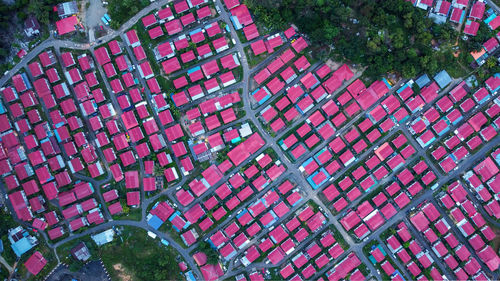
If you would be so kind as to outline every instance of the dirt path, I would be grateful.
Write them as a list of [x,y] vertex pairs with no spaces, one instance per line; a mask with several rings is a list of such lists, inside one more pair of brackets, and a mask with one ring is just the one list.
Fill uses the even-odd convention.
[[113,269],[118,273],[118,277],[123,281],[131,281],[133,277],[126,273],[126,271],[122,265],[123,264],[118,263],[118,264],[113,265]]
[[13,269],[6,261],[3,257],[4,256],[0,256],[0,262],[8,271],[10,274],[13,270]]

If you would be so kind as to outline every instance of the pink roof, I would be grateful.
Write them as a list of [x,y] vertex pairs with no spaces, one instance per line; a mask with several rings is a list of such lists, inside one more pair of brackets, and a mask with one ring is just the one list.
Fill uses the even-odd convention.
[[183,26],[186,26],[194,22],[195,22],[195,18],[193,14],[192,13],[188,13],[180,17],[181,22]]
[[44,268],[47,263],[47,261],[39,251],[36,251],[28,258],[24,264],[24,265],[29,272],[34,275],[38,275],[43,268]]
[[480,25],[478,22],[474,21],[470,21],[468,20],[466,24],[463,32],[466,34],[473,36],[475,36],[477,33]]
[[148,33],[151,39],[155,39],[163,35],[165,35],[164,34],[163,30],[161,26],[157,26],[153,28],[149,30],[148,29]]
[[182,31],[183,28],[179,19],[175,19],[165,23],[165,27],[167,31],[167,33],[171,36],[178,33]]
[[296,34],[296,31],[295,30],[292,26],[290,27],[286,30],[284,32],[285,36],[289,39]]
[[293,49],[298,53],[299,53],[308,46],[308,44],[302,36],[301,37],[294,41],[292,44]]
[[111,61],[107,50],[106,47],[101,47],[93,51],[98,63],[101,65],[103,65]]
[[481,20],[484,14],[486,5],[484,2],[480,1],[476,1],[472,6],[471,10],[470,11],[470,17],[476,19]]
[[197,18],[200,20],[207,17],[211,16],[212,14],[210,7],[208,5],[206,6],[205,6],[196,10]]
[[140,192],[138,191],[134,191],[136,192],[127,192],[126,196],[127,200],[127,205],[132,206],[139,205],[140,203]]
[[244,26],[248,25],[254,22],[247,7],[245,4],[242,4],[230,10],[231,14],[236,17],[239,23]]
[[157,21],[154,14],[150,14],[142,18],[142,22],[144,26],[144,27],[148,28],[148,27],[157,23]]
[[181,67],[177,57],[174,57],[170,59],[163,62],[162,65],[163,68],[166,74],[170,74],[182,68]]
[[77,17],[77,16],[74,15],[60,20],[56,22],[56,25],[57,31],[59,35],[63,35],[72,32],[76,30],[76,26],[79,25],[79,21]]
[[261,54],[265,52],[266,52],[266,48],[263,40],[261,39],[257,41],[250,44],[252,50],[254,55],[256,56]]
[[160,20],[164,20],[165,19],[173,16],[173,14],[169,6],[166,7],[158,11],[158,16]]

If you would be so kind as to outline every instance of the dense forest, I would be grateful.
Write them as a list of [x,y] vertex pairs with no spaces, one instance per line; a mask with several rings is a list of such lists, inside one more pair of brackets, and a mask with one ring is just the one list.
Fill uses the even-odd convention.
[[[387,73],[397,73],[405,77],[412,77],[424,71],[432,74],[443,68],[449,68],[453,73],[453,68],[466,68],[472,58],[468,53],[473,50],[479,50],[483,42],[490,38],[493,33],[482,23],[477,36],[464,41],[460,35],[451,24],[437,25],[425,16],[426,12],[411,5],[411,3],[403,0],[246,0],[245,2],[254,14],[259,22],[272,29],[282,30],[288,27],[290,23],[296,24],[300,30],[309,36],[310,40],[318,46],[324,46],[316,51],[316,55],[323,59],[327,56],[337,59],[346,59],[353,63],[368,66],[365,73],[372,78]],[[333,54],[329,54],[327,46],[333,47]]]
[[109,4],[107,8],[108,9],[108,13],[112,19],[111,26],[113,29],[117,29],[125,22],[141,10],[150,4],[150,1],[146,0],[109,0],[108,2]]
[[51,22],[57,20],[57,13],[53,12],[53,7],[57,4],[66,1],[62,0],[17,0],[12,4],[9,5],[0,0],[0,63],[3,63],[9,54],[14,42],[15,34],[23,34],[24,22],[29,15],[34,15],[38,20],[41,26],[46,26]]

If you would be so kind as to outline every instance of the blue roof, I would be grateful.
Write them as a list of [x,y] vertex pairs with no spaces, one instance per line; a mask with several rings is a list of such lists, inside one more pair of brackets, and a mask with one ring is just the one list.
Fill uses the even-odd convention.
[[200,28],[198,28],[194,30],[189,33],[189,35],[191,35],[195,34],[199,32],[202,32],[202,29]]
[[417,84],[419,88],[421,88],[425,86],[431,82],[431,81],[427,74],[424,74],[421,76],[417,79],[416,79],[415,83]]
[[399,88],[396,92],[399,94],[400,93],[408,87],[410,86],[406,83],[404,85]]
[[24,237],[23,238],[14,243],[11,244],[11,246],[16,255],[19,257],[23,254],[30,250],[33,246],[28,240],[28,238]]
[[155,215],[154,215],[148,220],[147,224],[156,230],[163,224],[163,222],[160,218]]
[[[312,186],[315,191],[318,187],[322,185],[330,179],[330,176],[328,172],[323,168],[321,168],[307,178],[308,183]],[[326,176],[326,178],[320,183],[316,185],[313,180],[313,179],[319,172],[323,172]]]
[[264,227],[268,227],[270,226],[278,220],[278,216],[275,214],[273,210],[270,210],[269,213],[272,217],[273,215],[273,220],[271,221],[266,225],[264,225]]
[[442,70],[434,76],[434,80],[436,81],[440,88],[444,88],[449,84],[451,83],[452,79],[448,73],[444,70]]
[[239,23],[238,18],[235,16],[231,16],[230,18],[234,26],[235,30],[239,30],[240,29],[244,27],[240,24],[242,23]]
[[190,272],[185,273],[186,280],[191,281],[196,281],[196,278],[194,276],[192,271],[188,271]]
[[[268,88],[264,87],[264,92],[265,90],[267,94],[260,102],[259,100],[259,105],[260,105],[266,102],[271,96],[271,95],[267,89]],[[251,94],[253,97],[260,89],[261,88],[258,88],[253,92]]]
[[488,18],[483,21],[487,24],[488,24],[494,19],[498,16],[495,14],[491,14]]
[[195,67],[194,67],[188,70],[187,73],[188,75],[198,70],[201,70],[201,67],[199,66]]

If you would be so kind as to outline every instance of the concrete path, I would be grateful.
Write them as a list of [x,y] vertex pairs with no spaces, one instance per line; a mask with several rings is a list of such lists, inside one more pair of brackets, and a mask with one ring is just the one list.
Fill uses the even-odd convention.
[[0,263],[7,269],[10,274],[13,270],[12,266],[10,266],[7,262],[3,257],[4,256],[0,256]]

